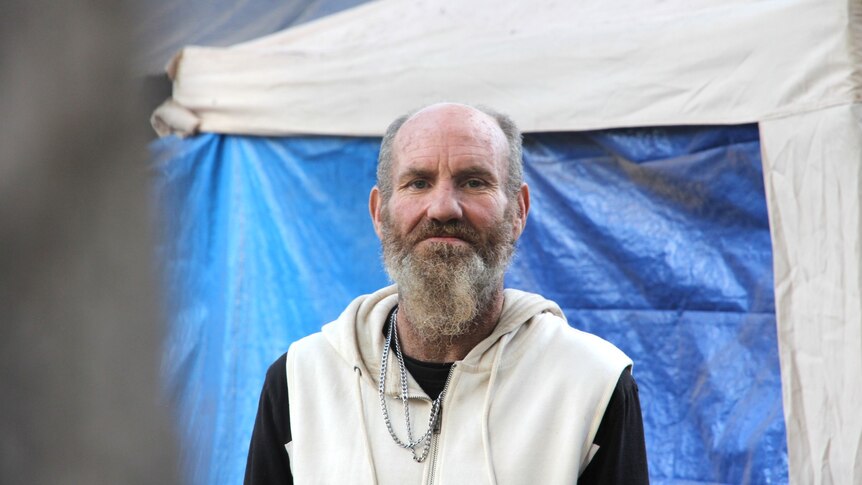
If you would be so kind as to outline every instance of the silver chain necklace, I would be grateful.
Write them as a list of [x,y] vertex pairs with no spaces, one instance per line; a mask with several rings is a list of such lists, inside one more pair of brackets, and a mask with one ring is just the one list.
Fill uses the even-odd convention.
[[[407,379],[403,356],[401,352],[396,328],[397,314],[397,306],[392,315],[382,355],[378,391],[384,420],[390,435],[396,444],[403,448],[411,450],[414,460],[421,463],[427,458],[430,448],[432,434],[441,409],[441,404],[448,387],[448,379],[440,395],[433,401],[427,431],[415,441],[413,440],[408,398]],[[403,404],[406,424],[407,436],[406,442],[401,440],[396,434],[392,426],[385,398],[385,386],[388,363],[389,351],[393,338],[396,358],[399,365],[401,393],[400,398]],[[421,447],[422,452],[418,454],[416,449]]]

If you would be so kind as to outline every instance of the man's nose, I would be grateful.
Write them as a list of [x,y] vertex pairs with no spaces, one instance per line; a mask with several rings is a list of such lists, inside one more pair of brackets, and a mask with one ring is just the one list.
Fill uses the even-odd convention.
[[431,199],[428,206],[427,213],[428,218],[436,220],[443,223],[461,219],[462,215],[462,208],[457,191],[447,186],[438,186],[429,195]]

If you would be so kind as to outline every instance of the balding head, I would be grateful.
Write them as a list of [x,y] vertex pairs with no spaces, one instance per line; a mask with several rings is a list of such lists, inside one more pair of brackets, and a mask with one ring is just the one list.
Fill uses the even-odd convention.
[[437,129],[441,133],[456,124],[472,127],[476,130],[493,130],[497,133],[486,133],[489,143],[495,143],[498,138],[506,143],[502,148],[507,164],[505,189],[510,201],[516,196],[523,182],[522,141],[521,134],[514,122],[507,116],[485,107],[477,107],[454,103],[438,103],[423,108],[400,117],[390,124],[382,140],[377,169],[377,184],[384,202],[388,201],[392,193],[392,167],[396,160],[398,150],[404,141],[399,135],[405,127],[417,130],[429,131]]

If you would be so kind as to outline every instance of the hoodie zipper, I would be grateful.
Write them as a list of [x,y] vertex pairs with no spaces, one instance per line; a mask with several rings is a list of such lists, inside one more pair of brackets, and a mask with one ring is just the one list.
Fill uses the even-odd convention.
[[432,433],[431,441],[431,461],[429,465],[429,475],[427,485],[433,485],[435,481],[436,468],[437,462],[439,443],[439,436],[441,433],[442,415],[444,407],[443,406],[443,402],[446,398],[446,393],[450,384],[454,370],[457,364],[453,363],[450,369],[443,389],[441,392],[444,397],[441,401],[440,408],[437,416],[433,425],[434,429]]

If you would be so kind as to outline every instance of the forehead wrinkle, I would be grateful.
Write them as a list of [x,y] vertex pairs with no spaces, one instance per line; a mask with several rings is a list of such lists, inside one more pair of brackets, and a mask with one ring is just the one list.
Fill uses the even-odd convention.
[[405,153],[405,160],[417,160],[417,161],[430,159],[435,160],[439,160],[448,159],[454,161],[489,160],[493,158],[494,153],[487,151],[485,151],[449,153],[441,156],[440,153],[422,150],[415,150],[411,152]]
[[468,172],[481,172],[490,173],[496,171],[496,163],[494,167],[487,167],[483,162],[489,159],[489,153],[460,153],[441,158],[438,154],[420,155],[410,155],[406,156],[404,161],[406,162],[400,171],[408,172],[418,170],[429,171],[427,167],[441,164],[445,164],[444,159],[448,158],[449,162],[455,162],[461,166],[451,166],[443,169],[446,171],[453,171],[459,173]]
[[[440,170],[459,176],[471,175],[492,176],[495,180],[505,176],[505,161],[497,160],[504,156],[485,146],[478,146],[482,150],[476,151],[443,154],[437,151],[417,149],[407,153],[403,153],[397,163],[395,170],[395,177],[399,179],[408,176],[430,176]],[[453,163],[458,164],[453,166],[447,163]],[[451,150],[455,147],[447,147]],[[439,167],[443,163],[443,168]],[[490,162],[491,166],[486,165]]]
[[[407,120],[396,135],[394,140],[393,161],[398,163],[406,158],[417,159],[418,152],[438,150],[437,153],[429,154],[426,158],[459,157],[494,159],[494,163],[504,165],[509,148],[507,140],[495,120],[480,112],[471,109],[467,111],[461,121],[451,122],[451,116],[445,116],[438,112],[419,112],[412,118]],[[454,153],[452,152],[469,149],[468,153]]]
[[481,144],[442,144],[438,145],[416,144],[412,144],[404,146],[404,151],[408,153],[420,150],[446,148],[451,151],[454,148],[475,148],[487,152],[492,151],[489,145],[479,143]]

